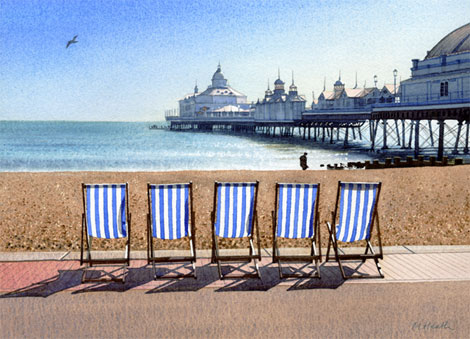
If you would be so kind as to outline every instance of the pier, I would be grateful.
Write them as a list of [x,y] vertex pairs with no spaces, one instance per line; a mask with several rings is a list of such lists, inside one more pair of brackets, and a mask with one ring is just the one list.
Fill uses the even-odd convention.
[[311,107],[307,108],[305,96],[299,94],[292,71],[292,83],[287,89],[279,71],[272,92],[269,82],[263,98],[249,104],[245,95],[229,87],[219,65],[212,78],[212,83],[204,93],[199,93],[196,85],[193,93],[179,101],[179,109],[169,111],[164,115],[172,130],[213,131],[221,130],[229,132],[261,134],[270,137],[295,137],[319,143],[342,143],[343,147],[362,147],[371,151],[388,152],[403,150],[404,154],[412,152],[415,158],[421,155],[432,153],[441,162],[445,154],[469,154],[470,112],[470,46],[468,42],[470,23],[453,31],[442,39],[429,51],[423,60],[412,59],[411,78],[397,82],[398,70],[393,69],[393,84],[385,84],[380,89],[377,85],[378,79],[374,74],[374,86],[359,88],[356,81],[354,88],[347,88],[341,80],[341,72],[331,91],[326,89],[326,83],[317,99],[313,96]]
[[241,118],[226,117],[210,118],[203,116],[183,118],[178,116],[166,116],[166,120],[170,123],[170,130],[179,131],[223,131],[261,134],[271,137],[295,137],[322,143],[341,143],[346,149],[352,141],[359,141],[367,149],[385,151],[392,149],[413,149],[415,157],[423,153],[436,152],[437,161],[441,161],[446,150],[455,155],[469,153],[470,115],[470,98],[454,100],[437,100],[412,104],[402,103],[379,104],[372,107],[370,111],[358,110],[341,111],[309,110],[302,113],[302,119],[289,121],[268,121],[258,120],[253,117]]

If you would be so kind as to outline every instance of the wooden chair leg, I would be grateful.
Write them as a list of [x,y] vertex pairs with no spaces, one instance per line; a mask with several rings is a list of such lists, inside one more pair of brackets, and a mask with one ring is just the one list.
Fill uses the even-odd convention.
[[224,275],[223,277],[222,272],[220,261],[219,260],[215,260],[217,261],[218,271],[219,279],[224,279]]
[[345,278],[345,280],[349,278],[345,273],[340,259],[339,258],[338,256],[337,259],[337,260],[340,271],[343,278],[344,280]]
[[[259,279],[261,279],[261,275],[260,273],[258,264],[257,259],[253,258],[255,266],[255,269],[257,273]],[[252,254],[250,255],[254,255],[255,252],[254,248],[253,241],[254,240],[250,239],[251,252]],[[260,257],[260,252],[258,254]]]
[[281,256],[281,251],[280,253],[279,248],[276,248],[277,261],[277,265],[279,270],[279,278],[282,279],[285,277],[282,274],[282,270],[281,259],[278,258]]
[[196,268],[195,262],[193,261],[192,260],[193,271],[193,275],[195,279],[197,279]]
[[374,259],[374,260],[376,264],[377,269],[381,278],[384,278],[384,274],[383,274],[381,266],[377,258]]
[[333,245],[333,249],[334,247],[334,240],[331,228],[331,226],[328,222],[327,224],[327,227],[329,232],[328,245],[327,249],[326,258],[325,262],[328,262],[330,258],[329,259],[330,247],[331,246]]
[[319,277],[317,278],[321,279],[320,269],[320,265],[319,264],[320,260],[316,259],[315,258],[315,263],[317,272],[316,277]]

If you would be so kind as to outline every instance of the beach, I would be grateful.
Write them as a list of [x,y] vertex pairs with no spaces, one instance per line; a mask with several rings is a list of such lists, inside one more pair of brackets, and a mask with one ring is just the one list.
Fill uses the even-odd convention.
[[[470,245],[470,167],[466,165],[450,167],[431,167],[372,170],[303,171],[297,170],[275,171],[189,171],[165,172],[0,172],[0,251],[76,251],[80,249],[81,221],[83,207],[81,183],[129,183],[129,208],[132,215],[131,250],[146,250],[147,205],[147,183],[172,183],[193,182],[194,209],[196,214],[196,248],[208,250],[211,246],[211,225],[210,218],[213,205],[214,181],[259,181],[258,206],[258,219],[262,247],[272,247],[272,223],[271,212],[274,208],[276,182],[321,183],[319,209],[322,246],[327,246],[327,234],[326,221],[330,221],[335,202],[338,181],[382,182],[382,191],[378,207],[383,246],[404,245]],[[187,249],[187,240],[159,242],[159,248]],[[117,246],[109,241],[95,242],[96,248],[111,249]],[[299,245],[287,242],[286,247]],[[226,243],[229,247],[235,243]]]

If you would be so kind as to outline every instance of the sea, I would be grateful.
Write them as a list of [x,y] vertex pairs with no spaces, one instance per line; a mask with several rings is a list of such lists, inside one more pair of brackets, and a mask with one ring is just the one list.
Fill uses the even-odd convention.
[[[149,129],[155,122],[81,122],[59,121],[0,121],[0,171],[9,172],[91,171],[170,171],[195,170],[300,170],[299,157],[307,151],[309,169],[322,169],[326,164],[343,163],[354,161],[372,160],[373,155],[359,148],[343,149],[341,143],[334,145],[327,145],[299,138],[275,138],[259,135],[234,134],[225,132],[205,132],[173,131],[162,129]],[[165,122],[156,124],[162,126]]]

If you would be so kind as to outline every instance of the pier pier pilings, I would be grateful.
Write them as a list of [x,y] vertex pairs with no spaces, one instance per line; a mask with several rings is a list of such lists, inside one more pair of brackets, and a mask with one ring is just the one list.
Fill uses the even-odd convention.
[[373,108],[369,111],[360,111],[356,110],[343,112],[331,111],[310,111],[302,113],[302,119],[296,120],[257,120],[252,117],[248,118],[212,118],[200,116],[194,118],[174,116],[166,118],[170,123],[170,129],[174,131],[199,131],[203,132],[222,131],[250,134],[258,134],[274,138],[296,137],[318,143],[325,143],[334,144],[341,143],[344,148],[350,147],[353,142],[358,147],[378,152],[386,152],[390,150],[412,150],[415,158],[425,153],[435,152],[436,161],[442,161],[445,153],[456,155],[469,153],[470,115],[470,99],[451,105],[418,106],[399,104],[394,104]]

